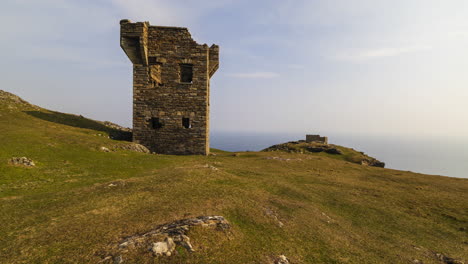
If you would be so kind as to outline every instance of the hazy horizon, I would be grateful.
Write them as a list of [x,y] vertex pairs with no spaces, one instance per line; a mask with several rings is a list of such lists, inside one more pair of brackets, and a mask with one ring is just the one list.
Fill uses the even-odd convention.
[[[446,137],[442,138],[433,136],[427,137],[413,137],[393,135],[369,135],[331,132],[326,134],[329,138],[329,143],[343,146],[353,148],[358,151],[362,151],[371,156],[381,161],[385,162],[387,168],[427,174],[464,178],[468,178],[468,138],[454,138]],[[305,139],[305,133],[265,133],[233,132],[223,132],[215,131],[211,133],[211,147],[229,151],[259,151],[276,144]]]
[[132,110],[132,65],[119,46],[119,20],[125,18],[135,21],[149,21],[152,25],[187,26],[198,43],[216,44],[220,46],[220,68],[213,78],[211,85],[211,131],[228,131],[270,133],[328,133],[386,135],[395,135],[411,137],[468,137],[468,73],[468,2],[460,0],[444,1],[375,1],[367,0],[347,1],[341,0],[323,1],[289,0],[259,1],[233,0],[207,1],[114,0],[82,1],[46,0],[38,2],[25,0],[16,1],[6,0],[0,11],[2,50],[0,89],[14,93],[35,104],[52,110],[83,115],[98,120],[107,120],[126,126],[131,126]]

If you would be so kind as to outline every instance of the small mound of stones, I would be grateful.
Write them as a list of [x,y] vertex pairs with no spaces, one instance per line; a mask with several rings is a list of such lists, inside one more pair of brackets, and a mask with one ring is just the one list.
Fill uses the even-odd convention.
[[34,167],[35,165],[34,161],[33,160],[26,157],[14,157],[9,160],[9,162],[10,164],[18,166]]
[[101,262],[116,263],[123,263],[124,259],[122,254],[141,249],[149,250],[155,257],[160,256],[170,256],[176,253],[175,249],[177,245],[181,246],[190,252],[195,251],[187,234],[190,229],[195,226],[210,227],[214,228],[218,230],[224,231],[230,228],[229,222],[222,216],[198,216],[200,217],[179,220],[158,226],[151,230],[143,234],[131,236],[118,243],[114,248]]

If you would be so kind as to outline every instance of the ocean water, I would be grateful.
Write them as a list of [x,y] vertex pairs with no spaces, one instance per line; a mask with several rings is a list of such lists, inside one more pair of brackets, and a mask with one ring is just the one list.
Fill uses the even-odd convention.
[[[463,178],[468,178],[468,138],[463,139],[457,138],[450,139],[439,137],[413,137],[413,138],[393,136],[328,134],[329,139],[329,143],[340,145],[362,151],[371,156],[386,163],[386,168],[395,169],[420,173]],[[296,140],[305,139],[305,134],[289,133],[289,134],[230,132],[211,132],[211,147],[228,151],[259,151],[272,145]]]

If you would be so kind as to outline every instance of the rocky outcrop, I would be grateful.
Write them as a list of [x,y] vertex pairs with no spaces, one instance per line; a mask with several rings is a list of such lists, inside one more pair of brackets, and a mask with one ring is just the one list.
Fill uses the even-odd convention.
[[223,216],[201,216],[199,217],[179,220],[158,226],[151,230],[142,234],[131,236],[126,238],[122,241],[115,245],[113,250],[100,262],[103,263],[123,263],[125,254],[131,251],[135,252],[148,250],[156,257],[161,256],[170,256],[177,253],[176,246],[180,246],[184,248],[189,252],[194,252],[188,233],[192,227],[199,226],[223,231],[231,228],[229,223]]
[[435,256],[436,254],[437,259],[443,263],[448,264],[463,264],[466,262],[456,259],[452,258],[440,253],[436,253]]
[[8,92],[1,90],[0,91],[0,109],[6,106],[6,110],[11,111],[23,110],[28,109],[34,109],[38,110],[41,108],[39,107],[31,104],[24,100],[18,96]]
[[374,158],[370,157],[362,152],[359,152],[353,149],[343,147],[331,144],[326,144],[315,142],[307,142],[303,140],[293,141],[281,144],[274,145],[261,151],[267,152],[274,151],[281,151],[291,153],[299,153],[303,154],[312,153],[324,153],[331,154],[339,159],[348,161],[354,163],[360,164],[366,166],[385,167],[385,163],[381,162]]
[[35,165],[34,161],[33,160],[26,157],[14,157],[9,160],[10,165],[11,164],[17,166],[34,167]]
[[361,161],[361,165],[368,166],[379,167],[383,168],[385,167],[385,163],[377,160],[375,159],[365,159]]
[[102,122],[98,121],[98,122],[107,127],[111,129],[109,132],[109,136],[111,139],[128,141],[132,141],[132,129],[130,128],[123,127],[114,123],[107,121]]
[[103,121],[105,122],[100,122],[104,125],[110,128],[119,130],[128,132],[132,132],[132,129],[120,126],[120,125],[113,123],[109,121]]
[[25,104],[30,105],[29,103],[18,96],[8,92],[1,90],[0,91],[0,101],[4,101],[9,102],[20,104]]
[[274,145],[262,151],[283,151],[293,153],[303,153],[308,152],[315,153],[326,152],[326,153],[339,155],[343,154],[342,151],[337,148],[333,145],[318,143],[314,142],[308,143],[303,142],[305,141],[295,141],[286,143]]

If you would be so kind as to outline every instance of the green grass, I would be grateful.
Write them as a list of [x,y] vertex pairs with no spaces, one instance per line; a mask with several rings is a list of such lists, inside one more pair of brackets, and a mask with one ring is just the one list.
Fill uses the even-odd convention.
[[[232,229],[227,233],[194,229],[189,234],[196,252],[191,254],[179,249],[181,253],[170,258],[163,257],[155,258],[146,252],[125,260],[125,263],[268,263],[271,258],[284,253],[294,263],[411,263],[415,259],[428,263],[441,263],[433,256],[436,252],[467,261],[468,254],[468,180],[363,166],[325,155],[275,152],[245,152],[235,156],[228,152],[213,149],[217,156],[175,156],[146,154],[120,150],[108,153],[98,151],[101,146],[109,147],[130,142],[112,140],[106,137],[113,132],[93,121],[80,117],[52,112],[10,99],[2,99],[0,95],[0,263],[98,263],[112,244],[127,236],[147,231],[157,225],[183,218],[205,215],[223,215],[232,223]],[[8,158],[26,155],[37,163],[35,168],[16,167],[8,164]],[[273,210],[284,225],[281,229],[275,219],[265,213],[267,208]],[[290,160],[266,159],[273,156]]]

